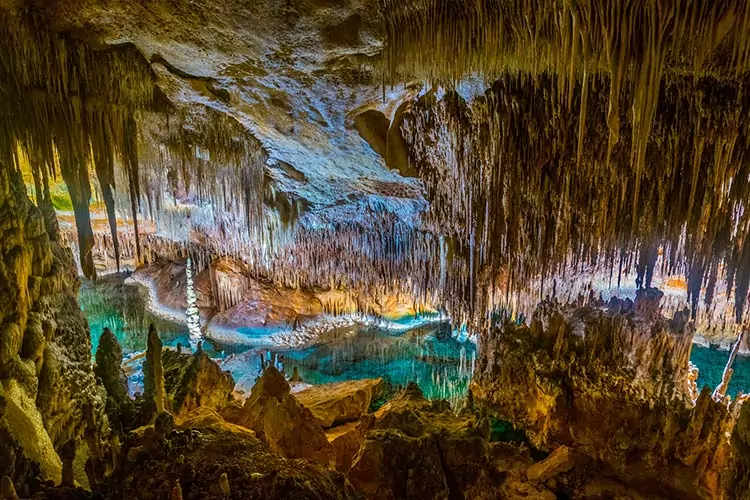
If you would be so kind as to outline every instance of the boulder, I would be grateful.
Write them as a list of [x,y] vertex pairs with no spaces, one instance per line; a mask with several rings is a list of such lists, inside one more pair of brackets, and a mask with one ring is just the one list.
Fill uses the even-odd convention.
[[348,472],[356,456],[365,440],[365,434],[371,424],[372,416],[366,417],[359,421],[347,423],[327,430],[326,435],[334,450],[336,459],[336,470],[344,473]]
[[163,350],[163,358],[165,385],[172,413],[178,416],[185,415],[199,407],[205,407],[218,411],[228,405],[233,400],[234,381],[230,373],[222,370],[216,362],[211,359],[201,349],[193,354],[185,354],[170,350]]
[[367,412],[372,400],[378,396],[382,390],[383,385],[382,378],[370,379],[354,380],[331,384],[317,385],[296,393],[295,396],[305,407],[309,409],[325,429],[348,422],[356,421]]
[[430,436],[412,438],[395,429],[371,431],[347,476],[356,489],[370,499],[388,500],[405,498],[448,499],[450,495],[447,479],[441,463],[439,450],[435,440]]
[[0,418],[0,427],[8,429],[10,436],[20,447],[24,455],[34,462],[39,464],[41,474],[43,478],[58,483],[62,480],[62,463],[44,426],[43,420],[37,408],[33,399],[28,396],[20,385],[13,379],[2,381],[3,405],[2,418]]
[[269,366],[252,389],[250,397],[246,400],[241,412],[232,423],[244,426],[256,432],[257,436],[273,451],[286,458],[307,458],[329,466],[335,461],[333,446],[329,442],[325,433],[309,409],[305,408],[290,392],[290,386],[278,370],[274,366]]
[[495,466],[486,440],[489,428],[472,414],[457,416],[445,401],[428,401],[415,384],[410,384],[375,413],[372,427],[354,460],[348,474],[353,485],[368,498],[453,498],[492,499],[498,498],[498,487],[503,481]]
[[575,466],[575,458],[571,450],[566,446],[560,446],[553,451],[548,457],[543,460],[532,465],[527,471],[528,480],[534,482],[544,482],[562,473],[570,471]]
[[181,418],[177,422],[177,427],[184,430],[191,429],[209,430],[217,432],[223,432],[240,435],[246,435],[255,437],[255,433],[251,430],[239,425],[233,424],[227,421],[213,409],[206,407],[198,407]]

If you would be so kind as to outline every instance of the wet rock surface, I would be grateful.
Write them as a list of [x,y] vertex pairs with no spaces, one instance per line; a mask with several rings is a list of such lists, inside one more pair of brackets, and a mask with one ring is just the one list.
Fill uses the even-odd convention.
[[375,420],[348,473],[351,483],[368,498],[497,498],[497,489],[502,482],[502,476],[491,464],[487,440],[488,428],[473,417],[458,418],[445,401],[427,401],[417,386],[410,385],[375,413]]
[[308,460],[285,460],[272,453],[252,432],[226,422],[214,412],[206,408],[200,408],[188,414],[180,425],[162,438],[148,437],[146,432],[141,439],[133,436],[124,443],[120,458],[122,466],[111,475],[101,490],[105,498],[167,499],[178,483],[183,499],[310,499],[341,500],[358,498],[343,475]]
[[[71,253],[55,239],[56,228],[29,199],[21,178],[0,160],[0,309],[0,445],[0,476],[6,476],[17,485],[23,482],[25,474],[33,474],[32,461],[43,478],[59,481],[61,477],[60,449],[70,440],[82,440],[86,431],[97,439],[106,421],[103,417],[105,402],[104,390],[96,381],[91,365],[90,343],[87,324],[76,303],[75,294],[79,286]],[[92,427],[84,417],[86,407],[92,415]],[[81,471],[78,479],[85,481]]]
[[175,416],[184,415],[199,407],[203,407],[218,411],[228,405],[233,399],[232,393],[235,385],[234,381],[230,373],[222,370],[205,352],[199,350],[192,354],[185,354],[169,349],[164,349],[163,356],[165,386],[171,410]]

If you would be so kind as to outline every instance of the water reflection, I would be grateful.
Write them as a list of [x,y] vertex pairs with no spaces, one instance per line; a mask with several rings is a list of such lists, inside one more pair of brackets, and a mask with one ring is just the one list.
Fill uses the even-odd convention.
[[[240,390],[248,393],[260,371],[260,359],[271,349],[290,375],[296,365],[304,382],[316,384],[354,379],[383,377],[392,387],[404,386],[411,381],[417,382],[428,397],[449,399],[456,401],[466,394],[476,356],[474,343],[456,340],[448,322],[427,323],[410,329],[403,319],[399,325],[365,326],[356,325],[333,329],[321,335],[313,345],[302,349],[269,346],[267,337],[256,346],[228,346],[209,341],[204,341],[204,350],[219,362],[223,369],[231,371]],[[140,359],[136,355],[146,349],[148,325],[153,322],[157,328],[164,344],[170,346],[180,345],[189,350],[190,338],[187,325],[157,318],[148,309],[148,295],[140,285],[124,283],[125,275],[104,276],[95,282],[84,281],[79,296],[81,307],[89,322],[94,353],[103,327],[108,327],[114,332],[123,349],[125,357],[134,359],[128,366],[133,387],[137,389],[141,384]],[[276,331],[269,329],[265,336],[269,337]]]

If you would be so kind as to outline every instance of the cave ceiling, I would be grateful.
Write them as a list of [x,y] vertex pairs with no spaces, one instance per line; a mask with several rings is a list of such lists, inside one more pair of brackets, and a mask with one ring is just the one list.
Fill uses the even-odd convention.
[[[489,311],[513,290],[538,278],[569,276],[571,269],[594,269],[618,278],[624,269],[637,274],[638,286],[649,286],[657,261],[663,273],[685,275],[694,311],[701,295],[708,309],[719,283],[741,322],[750,281],[750,244],[746,244],[749,159],[747,78],[750,67],[750,7],[746,2],[661,0],[584,2],[463,0],[374,0],[147,2],[65,0],[38,2],[2,1],[3,31],[10,43],[2,50],[2,94],[11,105],[3,117],[5,161],[18,163],[18,148],[35,164],[37,189],[58,165],[78,207],[78,246],[85,274],[93,274],[91,224],[85,213],[90,192],[84,158],[93,163],[104,200],[108,185],[129,192],[131,212],[158,220],[164,190],[189,203],[191,196],[213,200],[216,210],[242,214],[239,221],[219,219],[223,238],[247,231],[249,241],[273,241],[253,255],[279,278],[314,283],[348,279],[385,288],[400,280],[416,295],[435,295],[462,319]],[[85,132],[62,138],[83,121]],[[273,247],[286,239],[292,242],[293,251]],[[107,210],[128,208],[113,198]],[[54,136],[54,149],[41,138]]]

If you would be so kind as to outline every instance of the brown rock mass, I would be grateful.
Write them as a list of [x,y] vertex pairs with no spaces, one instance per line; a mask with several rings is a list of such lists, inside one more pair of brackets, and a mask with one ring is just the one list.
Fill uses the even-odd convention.
[[548,450],[564,445],[595,460],[605,463],[628,485],[637,485],[645,492],[652,491],[684,498],[723,498],[725,483],[731,474],[727,467],[731,451],[727,437],[735,419],[725,406],[713,401],[706,387],[693,408],[688,393],[688,361],[692,337],[691,325],[675,319],[645,318],[637,312],[625,311],[614,301],[607,307],[596,305],[580,308],[566,307],[548,303],[541,304],[527,326],[508,322],[482,337],[483,350],[471,389],[475,401],[491,408],[500,416],[523,428],[535,446]]
[[382,379],[362,379],[322,385],[315,385],[294,394],[296,399],[312,412],[313,416],[319,421],[324,428],[328,428],[357,420],[368,411],[371,401],[379,396],[383,384]]
[[250,397],[245,401],[242,412],[237,415],[237,420],[232,422],[252,430],[273,451],[284,457],[291,458],[307,458],[328,466],[335,462],[334,451],[323,430],[309,410],[300,404],[290,392],[290,386],[275,367],[269,365],[252,389]]

